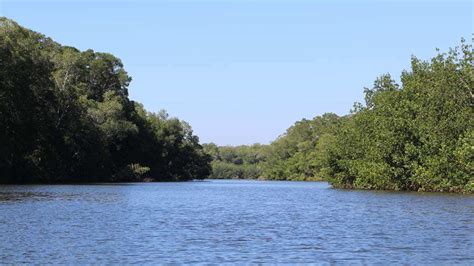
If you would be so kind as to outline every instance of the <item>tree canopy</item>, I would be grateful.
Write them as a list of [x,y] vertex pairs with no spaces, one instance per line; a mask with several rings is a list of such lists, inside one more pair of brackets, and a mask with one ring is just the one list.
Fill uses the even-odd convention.
[[82,52],[72,47],[63,46],[40,34],[24,28],[5,18],[0,18],[0,125],[0,183],[47,182],[137,181],[147,178],[154,180],[182,180],[206,178],[210,172],[210,158],[203,150],[198,138],[186,122],[170,117],[163,111],[158,114],[147,112],[142,105],[129,99],[128,88],[131,78],[125,70],[121,60],[110,54],[89,50]]
[[[245,146],[231,147],[212,147],[213,161],[213,177],[222,177],[257,178],[283,180],[328,180],[334,187],[347,188],[429,191],[455,191],[474,192],[474,69],[472,46],[462,39],[461,45],[426,61],[413,57],[411,61],[411,69],[402,72],[399,84],[388,74],[383,74],[375,80],[372,88],[364,88],[365,104],[355,103],[350,114],[340,117],[334,114],[328,113],[310,120],[304,119],[296,123],[269,145],[256,145],[261,159],[255,162],[243,159],[247,156],[239,152]],[[259,170],[246,175],[239,165]]]
[[412,57],[410,70],[403,71],[398,82],[389,74],[383,74],[375,80],[372,87],[364,89],[365,103],[355,103],[349,115],[341,116],[330,113],[297,122],[269,145],[218,146],[212,143],[201,146],[189,123],[169,116],[165,111],[154,113],[146,111],[142,105],[128,98],[128,88],[131,80],[120,59],[110,54],[91,50],[81,51],[75,48],[61,45],[39,33],[26,29],[9,19],[0,17],[0,183],[59,182],[111,182],[151,180],[161,181],[211,178],[259,178],[277,180],[327,180],[335,187],[350,188],[430,191],[474,191],[474,69],[472,45],[462,40],[460,45],[427,61]]
[[472,46],[462,41],[461,45],[445,53],[441,53],[427,62],[414,57],[411,61],[411,70],[404,71],[401,75],[401,84],[397,84],[388,74],[382,76],[375,81],[373,88],[365,89],[366,105],[361,105],[346,119],[330,142],[323,151],[327,160],[324,169],[324,175],[334,186],[354,188],[433,191],[474,191],[474,185],[474,90],[474,79]]

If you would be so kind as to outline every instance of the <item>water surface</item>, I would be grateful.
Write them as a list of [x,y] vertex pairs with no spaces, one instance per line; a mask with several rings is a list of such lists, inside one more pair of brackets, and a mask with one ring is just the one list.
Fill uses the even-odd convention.
[[474,197],[466,195],[446,194],[357,191],[331,189],[327,183],[212,180],[200,182],[79,185],[0,186],[0,263],[67,263],[72,264],[95,263],[316,263],[362,263],[455,264],[474,264]]

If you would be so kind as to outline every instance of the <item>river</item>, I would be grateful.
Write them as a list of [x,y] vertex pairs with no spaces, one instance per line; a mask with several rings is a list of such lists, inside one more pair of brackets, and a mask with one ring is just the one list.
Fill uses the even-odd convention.
[[469,195],[345,190],[333,189],[325,182],[298,182],[219,180],[171,183],[100,184],[90,185],[48,185],[0,186],[0,260],[1,264],[36,263],[94,264],[213,263],[310,263],[326,264],[341,263],[368,264],[402,263],[407,264],[474,264],[474,197]]

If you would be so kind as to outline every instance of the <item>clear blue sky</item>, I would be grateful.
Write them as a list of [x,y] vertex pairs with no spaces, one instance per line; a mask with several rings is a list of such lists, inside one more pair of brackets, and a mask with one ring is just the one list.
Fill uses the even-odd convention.
[[97,51],[109,52],[121,58],[133,80],[129,90],[131,98],[143,103],[150,112],[165,109],[171,114],[189,122],[203,142],[214,142],[218,144],[234,144],[269,143],[296,121],[329,112],[347,114],[354,101],[363,101],[363,86],[370,86],[378,75],[388,72],[397,77],[403,69],[408,69],[411,54],[424,58],[434,55],[436,46],[444,50],[458,44],[461,37],[471,40],[473,29],[473,7],[471,1],[378,1],[232,0],[118,1],[106,0],[80,1],[0,0],[0,14],[15,20],[24,26],[43,33],[57,41],[83,50],[91,48]]

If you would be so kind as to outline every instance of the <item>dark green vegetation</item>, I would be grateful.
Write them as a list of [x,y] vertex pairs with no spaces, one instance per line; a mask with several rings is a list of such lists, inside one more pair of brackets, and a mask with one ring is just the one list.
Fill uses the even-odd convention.
[[365,104],[356,103],[350,114],[342,117],[328,113],[310,120],[304,119],[296,123],[270,145],[219,147],[211,143],[201,146],[189,125],[162,112],[157,114],[148,112],[140,104],[128,99],[128,86],[131,81],[119,59],[109,54],[89,50],[82,52],[74,48],[63,46],[40,34],[21,27],[11,20],[0,17],[0,183],[138,181],[145,179],[158,181],[200,179],[208,177],[219,178],[259,178],[277,180],[328,180],[334,187],[349,188],[402,190],[474,192],[474,78],[472,45],[462,42],[461,46],[426,61],[412,58],[411,70],[402,72],[399,84],[388,74],[380,76],[371,88],[365,88]]
[[401,76],[401,84],[397,84],[389,75],[383,75],[375,81],[373,87],[365,89],[366,106],[356,105],[352,114],[344,121],[334,137],[326,138],[321,144],[325,162],[320,174],[326,178],[336,187],[401,190],[438,191],[474,191],[474,79],[472,46],[463,42],[460,47],[452,50],[445,54],[440,54],[428,61],[412,58],[410,71],[404,71]]
[[310,120],[304,119],[297,122],[287,130],[285,134],[281,136],[271,143],[267,149],[267,159],[264,165],[264,176],[269,179],[278,180],[321,180],[320,170],[324,167],[325,160],[321,145],[327,138],[331,138],[337,131],[341,120],[336,114],[327,113]]
[[[218,177],[261,178],[284,180],[328,180],[334,187],[347,188],[430,191],[474,192],[474,70],[472,46],[462,41],[461,46],[451,50],[445,54],[441,53],[427,62],[413,57],[411,63],[411,70],[402,72],[399,85],[388,73],[376,79],[372,88],[365,88],[365,104],[356,103],[350,114],[342,117],[331,114],[325,114],[310,120],[303,120],[290,127],[287,132],[269,145],[256,147],[250,154],[258,154],[259,161],[246,160],[248,151],[239,146],[234,149],[227,147],[217,148],[211,145],[213,152],[213,176]],[[255,171],[244,171],[244,169],[257,169],[259,174]]]
[[256,179],[262,177],[262,162],[264,161],[266,154],[264,149],[265,145],[256,144],[249,146],[243,145],[234,147],[226,146],[218,147],[213,143],[203,145],[205,152],[212,156],[213,161],[211,162],[212,168],[212,172],[209,178],[224,179],[228,178],[243,179]]
[[152,180],[184,180],[207,177],[210,173],[209,158],[203,150],[188,124],[175,118],[170,118],[164,111],[157,114],[147,112],[140,104],[129,99],[127,89],[131,79],[127,74],[120,60],[112,55],[89,50],[81,52],[74,48],[63,46],[40,34],[21,27],[11,20],[0,18],[0,183],[59,182],[135,181],[145,178]]
[[310,120],[304,119],[297,122],[292,126],[280,137],[269,145],[265,145],[255,144],[251,146],[247,146],[243,145],[234,147],[226,146],[219,147],[212,143],[203,145],[206,152],[212,156],[213,160],[211,164],[213,170],[211,176],[213,178],[263,179],[272,180],[285,180],[316,181],[321,180],[319,172],[323,165],[324,159],[319,151],[323,148],[317,145],[318,141],[334,135],[341,123],[341,119],[337,115],[328,113]]

